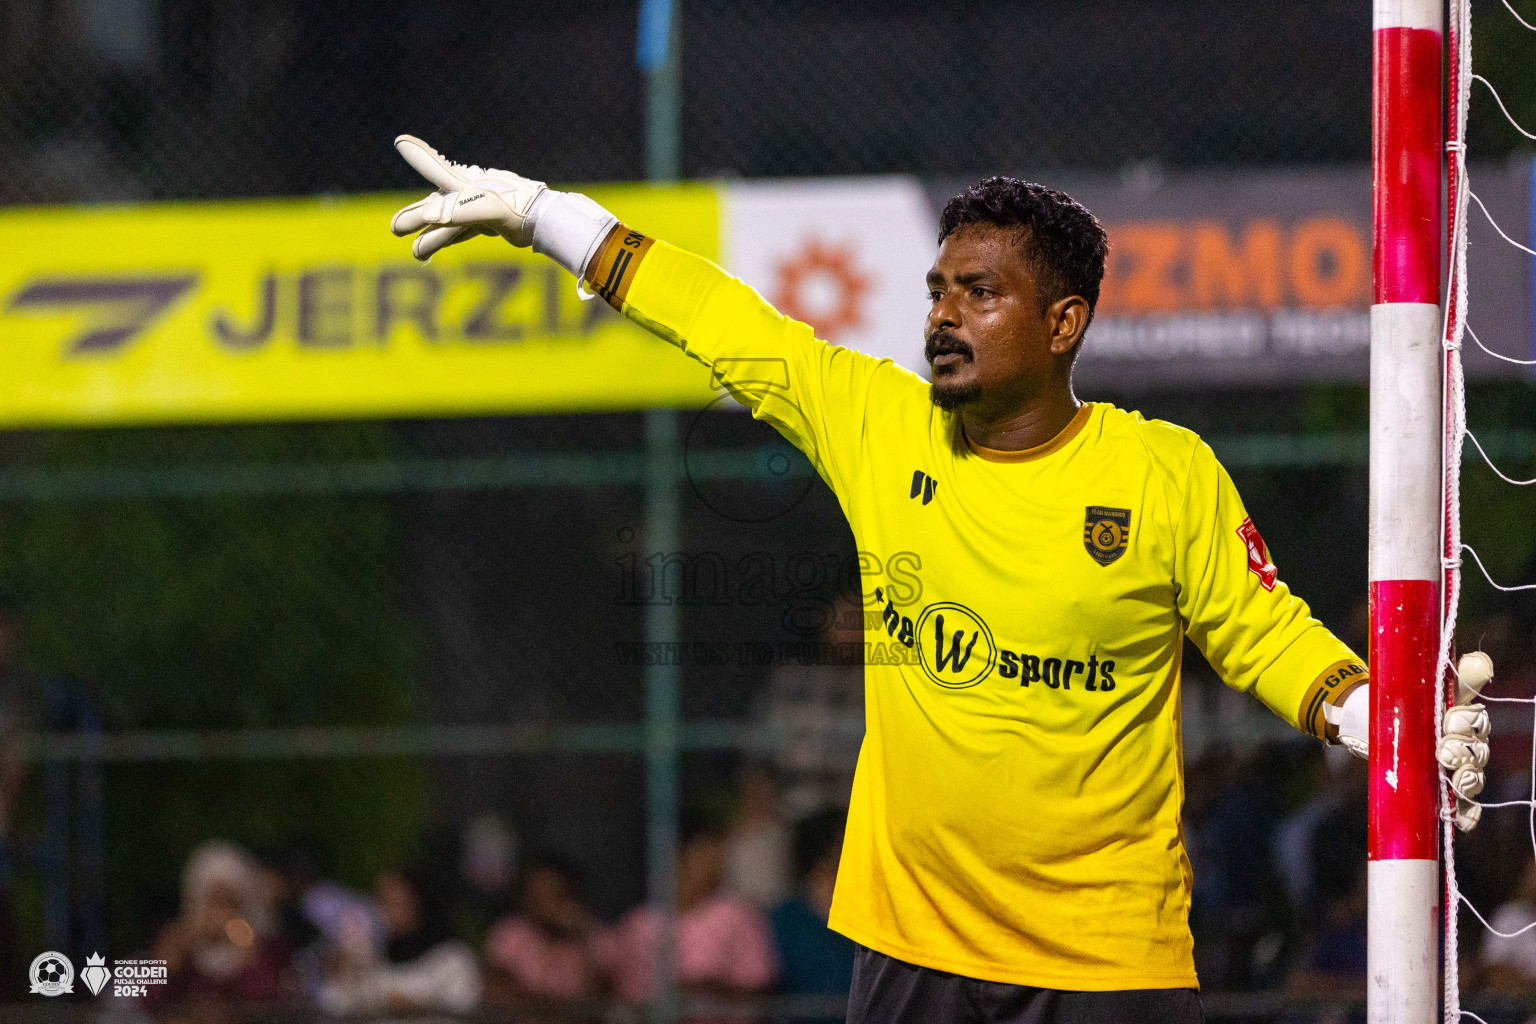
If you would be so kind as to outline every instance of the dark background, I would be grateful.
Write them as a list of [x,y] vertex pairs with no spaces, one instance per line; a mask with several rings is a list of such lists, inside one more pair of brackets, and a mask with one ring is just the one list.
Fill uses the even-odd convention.
[[[442,3],[143,0],[34,0],[7,5],[1,17],[0,201],[24,202],[285,195],[416,187],[388,144],[402,130],[425,135],[443,150],[569,182],[643,178],[645,85],[634,63],[636,4],[601,0],[580,5],[453,0]],[[1187,168],[1362,162],[1369,160],[1370,6],[1355,0],[1136,3],[1123,0],[995,4],[694,0],[683,5],[683,174],[763,176],[889,173],[964,175],[1119,169],[1144,162]],[[1498,84],[1515,118],[1529,124],[1534,106],[1523,30],[1496,3],[1478,6],[1474,66]],[[1475,90],[1471,150],[1480,160],[1510,152],[1521,141],[1478,86]]]

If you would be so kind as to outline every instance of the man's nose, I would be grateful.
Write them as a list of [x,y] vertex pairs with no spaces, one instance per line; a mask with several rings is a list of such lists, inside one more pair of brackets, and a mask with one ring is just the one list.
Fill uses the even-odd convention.
[[941,329],[952,329],[960,326],[960,320],[956,305],[945,296],[934,303],[930,310],[927,318],[929,334]]

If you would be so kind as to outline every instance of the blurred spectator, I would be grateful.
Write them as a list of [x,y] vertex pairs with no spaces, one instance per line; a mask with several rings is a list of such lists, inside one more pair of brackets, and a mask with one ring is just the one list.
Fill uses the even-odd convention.
[[781,990],[789,995],[846,995],[851,984],[855,947],[853,941],[827,928],[842,846],[846,812],[843,808],[830,808],[814,813],[796,825],[794,841],[795,862],[799,893],[772,910],[771,921],[781,967]]
[[487,943],[487,958],[493,968],[504,974],[511,994],[585,999],[603,994],[608,987],[606,966],[613,961],[612,936],[594,917],[586,903],[584,883],[575,866],[559,858],[547,855],[530,857],[523,870],[519,894],[519,914],[501,920],[492,928]]
[[313,875],[312,861],[305,851],[293,847],[264,852],[258,859],[258,880],[266,905],[271,908],[275,922],[274,935],[290,953],[309,946],[321,938],[320,930],[304,914],[300,899],[304,879]]
[[483,946],[492,925],[514,911],[518,844],[516,834],[497,812],[482,809],[456,818],[439,820],[431,829],[418,864],[435,879],[450,922],[457,935],[476,946]]
[[25,992],[24,978],[28,955],[17,947],[18,925],[14,900],[19,838],[18,809],[28,772],[24,754],[26,735],[43,724],[45,683],[41,675],[23,658],[20,616],[16,602],[0,592],[0,1000],[19,999]]
[[757,762],[747,764],[740,781],[740,809],[727,841],[724,888],[765,910],[784,900],[789,891],[790,832],[780,813],[779,789],[768,766]]
[[1265,770],[1265,748],[1213,747],[1190,774],[1186,818],[1186,832],[1194,882],[1190,922],[1196,945],[1196,963],[1203,986],[1228,989],[1253,987],[1256,964],[1271,947],[1278,953],[1278,942],[1264,941],[1272,929],[1271,897],[1277,890],[1271,858],[1271,838],[1279,812],[1273,789],[1273,773]]
[[378,906],[368,897],[321,876],[320,867],[313,857],[307,854],[296,858],[288,864],[289,884],[296,895],[302,915],[330,943],[340,942],[347,927],[364,926],[377,944],[385,940],[385,926]]
[[[807,663],[789,663],[774,669],[757,716],[759,724],[783,736],[784,744],[777,749],[775,767],[782,782],[784,810],[794,818],[822,807],[849,803],[853,776],[864,729],[863,667],[865,614],[860,593],[838,592],[832,596],[814,657]],[[877,642],[889,642],[882,632]]]
[[0,593],[0,888],[9,881],[13,868],[12,844],[18,802],[26,776],[24,741],[28,732],[36,729],[42,720],[45,687],[41,676],[22,656],[19,610],[9,598]]
[[517,853],[517,840],[512,830],[499,815],[488,811],[473,816],[465,823],[460,840],[458,871],[462,889],[458,899],[464,926],[477,937],[485,936],[491,924],[511,912],[514,899],[514,870]]
[[1350,767],[1348,774],[1356,779],[1330,813],[1317,819],[1311,841],[1313,879],[1310,887],[1322,912],[1312,911],[1316,919],[1311,937],[1286,984],[1292,993],[1326,996],[1357,997],[1363,995],[1366,979],[1367,849],[1366,816],[1367,797],[1361,769]]
[[444,908],[424,871],[414,870],[384,872],[377,877],[375,894],[386,930],[382,949],[375,944],[367,920],[354,915],[344,922],[327,980],[319,994],[319,1004],[325,1012],[338,1015],[421,1011],[468,1012],[480,1002],[481,980],[475,954],[452,934]]
[[301,897],[318,873],[313,857],[303,847],[291,846],[267,851],[260,857],[258,875],[265,902],[272,909],[274,922],[274,942],[288,961],[296,980],[306,997],[313,998],[323,980],[323,963],[324,945],[322,933],[304,912]]
[[[775,981],[777,970],[771,935],[763,915],[748,903],[721,891],[726,847],[721,828],[701,819],[686,820],[681,834],[677,870],[679,914],[675,929],[677,967],[680,983],[686,992],[702,995],[730,995],[763,991]],[[612,966],[616,992],[621,998],[639,1003],[652,997],[661,915],[658,909],[647,904],[630,912],[616,928]]]
[[[1476,907],[1482,908],[1490,920],[1507,904],[1521,904],[1522,875],[1530,866],[1531,842],[1528,817],[1522,808],[1511,807],[1501,810],[1486,810],[1476,830],[1457,836],[1455,856],[1459,891]],[[1525,748],[1515,760],[1507,757],[1500,763],[1497,754],[1490,761],[1487,783],[1479,799],[1486,804],[1529,800],[1531,793],[1530,764],[1530,706],[1515,705],[1524,717]],[[1460,909],[1461,978],[1465,981],[1482,975],[1486,927],[1465,904]],[[1500,988],[1513,983],[1504,971],[1495,971],[1489,982]]]
[[1536,988],[1536,861],[1527,860],[1511,899],[1497,908],[1490,918],[1491,929],[1484,938],[1482,953],[1486,970],[1484,981],[1489,988],[1525,990]]
[[1287,980],[1287,989],[1291,994],[1315,996],[1363,997],[1365,989],[1367,967],[1366,948],[1367,885],[1363,857],[1350,874],[1350,888],[1332,899],[1324,908],[1321,929],[1303,954],[1296,968]]
[[293,994],[285,959],[275,936],[275,918],[264,896],[256,865],[245,852],[226,842],[211,841],[195,849],[184,868],[180,916],[163,927],[151,956],[166,961],[168,984],[148,988],[151,1004],[173,1004],[199,1018],[221,1019],[219,1014],[232,1008],[279,1001]]
[[1314,841],[1320,824],[1332,819],[1346,807],[1361,807],[1365,796],[1367,780],[1367,763],[1353,756],[1342,746],[1328,746],[1310,763],[1314,791],[1299,806],[1280,821],[1275,833],[1274,850],[1279,872],[1295,910],[1303,914],[1316,904]]

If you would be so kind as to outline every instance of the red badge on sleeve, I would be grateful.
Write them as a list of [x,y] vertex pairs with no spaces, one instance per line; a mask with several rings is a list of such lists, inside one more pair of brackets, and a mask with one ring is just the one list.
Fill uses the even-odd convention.
[[1258,576],[1262,586],[1268,591],[1272,591],[1277,582],[1278,570],[1270,560],[1265,543],[1250,516],[1237,529],[1237,533],[1246,543],[1249,569]]

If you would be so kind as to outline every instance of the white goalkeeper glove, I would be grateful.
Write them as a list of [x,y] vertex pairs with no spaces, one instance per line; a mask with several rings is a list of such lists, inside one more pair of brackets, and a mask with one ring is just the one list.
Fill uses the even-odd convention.
[[1482,807],[1473,800],[1485,786],[1485,771],[1489,757],[1490,720],[1484,705],[1474,702],[1494,674],[1491,658],[1481,651],[1467,653],[1459,659],[1457,670],[1456,704],[1445,711],[1441,738],[1437,746],[1437,760],[1450,774],[1451,789],[1456,793],[1455,823],[1460,830],[1469,831],[1479,823]]
[[450,162],[421,140],[409,135],[400,135],[394,145],[404,159],[438,189],[434,193],[399,210],[391,220],[391,231],[398,236],[416,235],[411,253],[423,263],[443,248],[479,235],[499,235],[515,246],[532,248],[551,258],[580,278],[592,257],[618,219],[586,196],[549,189],[545,184],[505,171]]
[[[1450,772],[1450,782],[1456,797],[1455,824],[1461,831],[1470,831],[1480,821],[1481,807],[1472,799],[1483,789],[1489,752],[1488,741],[1490,725],[1485,707],[1473,701],[1493,675],[1491,659],[1484,652],[1472,652],[1462,657],[1458,664],[1457,702],[1443,713],[1442,735],[1436,750],[1437,761]],[[1356,688],[1340,706],[1324,705],[1324,716],[1336,728],[1338,742],[1358,757],[1367,758],[1369,750],[1369,683]]]

